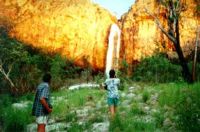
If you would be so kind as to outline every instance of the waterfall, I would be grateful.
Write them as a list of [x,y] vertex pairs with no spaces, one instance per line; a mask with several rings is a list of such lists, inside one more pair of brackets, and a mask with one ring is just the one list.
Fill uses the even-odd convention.
[[107,77],[108,79],[109,77],[109,73],[110,69],[118,69],[118,65],[120,48],[120,36],[121,32],[119,28],[116,24],[112,24],[112,25],[110,29],[108,48],[107,52],[106,63],[106,68],[105,73]]

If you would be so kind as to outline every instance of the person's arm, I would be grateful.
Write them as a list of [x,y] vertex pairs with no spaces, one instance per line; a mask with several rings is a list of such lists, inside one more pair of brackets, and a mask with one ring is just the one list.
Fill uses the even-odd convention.
[[107,86],[106,83],[102,83],[101,85],[100,83],[100,89],[107,90]]
[[41,103],[45,108],[48,112],[49,113],[53,112],[52,111],[52,110],[49,106],[46,100],[44,99],[46,98],[41,98],[40,101]]
[[40,98],[40,101],[41,103],[47,111],[49,113],[53,112],[52,111],[52,107],[51,109],[48,103],[50,102],[47,102],[46,98],[47,100],[49,97],[49,89],[48,85],[45,85],[45,86],[42,91]]

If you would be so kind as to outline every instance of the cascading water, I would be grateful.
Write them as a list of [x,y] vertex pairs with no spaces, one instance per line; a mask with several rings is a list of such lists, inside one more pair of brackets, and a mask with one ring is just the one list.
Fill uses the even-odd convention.
[[112,24],[110,31],[109,38],[108,48],[107,52],[106,63],[106,68],[105,72],[108,79],[109,77],[109,73],[110,69],[118,69],[119,51],[120,53],[120,36],[121,32],[119,28],[116,24]]

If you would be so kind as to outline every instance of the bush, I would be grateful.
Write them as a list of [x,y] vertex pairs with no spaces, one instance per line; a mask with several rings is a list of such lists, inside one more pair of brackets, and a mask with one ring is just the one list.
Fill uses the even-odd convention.
[[51,67],[50,70],[52,77],[52,85],[53,83],[52,87],[53,89],[57,89],[62,86],[63,86],[64,82],[63,81],[64,75],[65,71],[64,73],[64,68],[66,64],[65,65],[65,60],[59,55],[55,55],[52,59],[50,63]]
[[183,80],[182,78],[181,71],[181,67],[177,65],[171,63],[165,56],[161,54],[157,54],[157,55],[147,58],[143,59],[140,64],[138,64],[134,70],[132,77],[132,79],[136,81],[153,82],[161,82],[159,83],[170,82],[179,81]]
[[14,109],[11,107],[7,107],[4,111],[0,111],[4,114],[3,120],[4,119],[3,123],[4,127],[3,125],[5,131],[10,131],[8,132],[15,131],[24,131],[26,130],[26,126],[30,123],[31,123],[32,119],[31,116],[30,111],[26,110]]

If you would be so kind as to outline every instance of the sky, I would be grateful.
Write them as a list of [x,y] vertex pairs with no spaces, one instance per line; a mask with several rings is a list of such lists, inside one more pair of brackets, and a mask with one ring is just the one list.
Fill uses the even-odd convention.
[[119,19],[121,16],[122,15],[126,12],[128,11],[132,4],[133,5],[135,2],[135,0],[93,0],[93,2],[98,4],[103,7],[107,9]]

